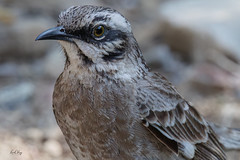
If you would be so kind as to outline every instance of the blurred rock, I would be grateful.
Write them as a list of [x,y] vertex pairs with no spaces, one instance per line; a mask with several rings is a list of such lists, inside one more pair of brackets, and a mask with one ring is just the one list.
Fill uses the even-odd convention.
[[25,133],[26,138],[30,140],[41,141],[42,140],[44,136],[43,131],[42,131],[38,128],[29,128],[25,131],[24,135]]
[[189,66],[183,77],[183,84],[178,88],[185,88],[181,86],[185,86],[186,94],[195,95],[190,93],[193,89],[202,95],[212,95],[229,90],[239,90],[240,88],[239,78],[240,62],[240,46],[238,43],[240,35],[240,20],[236,17],[240,16],[240,6],[238,1],[231,0],[229,1],[217,0],[209,1],[205,0],[201,1],[184,0],[182,1],[166,1],[161,4],[159,8],[159,14],[161,17],[161,31],[158,36],[162,36],[162,42],[167,44],[169,47],[171,52],[175,54],[175,57],[179,58],[187,63]]
[[62,139],[63,135],[63,134],[58,126],[57,126],[50,128],[46,130],[47,139],[56,139],[54,140],[58,139],[56,140]]
[[177,58],[174,55],[170,50],[168,46],[164,44],[160,44],[162,45],[158,45],[155,47],[153,47],[145,52],[144,57],[146,60],[151,69],[152,69],[159,72],[165,76],[169,79],[175,84],[176,84],[180,83],[183,76],[183,72],[178,72],[180,71],[184,71],[184,70],[186,66]]
[[0,23],[2,23],[8,25],[12,24],[14,21],[16,17],[15,16],[12,12],[12,9],[6,8],[2,8],[4,7],[0,6]]
[[233,103],[229,103],[222,106],[221,115],[222,113],[222,121],[221,123],[227,126],[231,126],[232,124],[236,125],[237,123],[234,124],[234,120],[235,121],[239,118],[240,112],[239,107],[240,109],[240,105],[236,103],[232,102]]
[[44,71],[47,77],[55,78],[56,79],[60,74],[63,70],[65,62],[65,59],[64,54],[59,44],[58,46],[52,47],[47,53],[44,59]]
[[63,0],[57,0],[59,1],[53,0],[43,0],[39,1],[35,0],[20,0],[22,1],[16,0],[2,0],[2,3],[7,6],[9,6],[13,8],[16,7],[24,11],[25,13],[34,15],[35,14],[39,14],[51,16],[54,16],[54,18],[58,18],[57,17],[60,12],[61,11],[70,7],[70,6],[77,5],[83,5],[90,4],[97,5],[99,4],[98,1],[94,0],[87,0],[89,1],[81,0],[67,0],[69,1]]
[[12,63],[11,62],[7,63],[4,63],[0,64],[0,77],[10,77],[15,76],[17,75],[18,67],[16,63]]
[[112,7],[121,9],[122,8],[129,10],[134,9],[138,7],[139,7],[140,0],[120,0],[122,1],[114,0],[99,0],[104,4]]
[[[234,76],[230,73],[220,69],[220,68],[214,65],[208,64],[203,64],[198,66],[197,65],[194,69],[194,72],[196,73],[191,74],[192,78],[190,78],[192,81],[192,83],[196,83],[194,84],[204,87],[202,86],[206,86],[206,88],[213,87],[211,88],[225,89],[233,87],[233,82]],[[203,89],[204,91],[204,88],[202,88]]]
[[163,29],[162,34],[164,43],[168,44],[172,51],[182,60],[189,63],[190,62],[192,62],[193,58],[193,53],[195,45],[196,37],[195,33],[190,30],[187,28],[176,26],[170,24],[166,22],[164,23],[163,23],[161,28]]
[[[223,1],[225,0],[212,0],[211,2],[207,0],[198,1],[186,0],[181,1],[167,1],[160,6],[159,11],[160,15],[167,21],[174,26],[187,29],[191,32],[195,32],[200,38],[203,35],[208,35],[216,42],[217,46],[221,46],[225,51],[229,51],[229,53],[224,53],[231,57],[234,57],[235,61],[240,62],[240,47],[239,42],[240,38],[240,30],[239,32],[240,25],[240,21],[238,17],[240,16],[240,2],[235,0]],[[177,38],[180,43],[184,43],[185,39],[181,39],[186,36],[183,36],[178,34],[174,37]],[[190,44],[194,42],[194,39],[188,39],[190,46],[196,47]]]
[[63,151],[62,150],[61,144],[57,141],[52,139],[51,140],[47,140],[44,144],[43,147],[44,151],[54,157],[58,157],[61,156]]
[[180,92],[185,96],[183,97],[192,98],[196,97],[195,98],[199,96],[207,98],[209,96],[213,96],[232,93],[234,95],[231,95],[237,99],[238,95],[237,94],[240,89],[240,85],[239,76],[235,75],[235,74],[228,71],[222,69],[218,66],[216,64],[206,63],[198,63],[200,64],[195,64],[188,67],[185,71],[181,71],[182,79],[180,79],[180,83],[177,83],[177,87]]
[[22,82],[24,83],[21,83],[0,88],[0,108],[3,109],[3,108],[8,109],[16,109],[17,105],[18,103],[18,105],[22,103],[32,97],[34,91],[34,87],[33,84],[26,82]]
[[17,60],[17,61],[41,56],[45,53],[47,48],[52,44],[50,43],[39,43],[35,42],[35,39],[38,34],[50,27],[54,26],[56,25],[52,23],[52,21],[47,18],[39,17],[36,17],[32,18],[20,18],[16,20],[15,20],[13,24],[9,26],[7,25],[1,25],[0,23],[0,31],[1,35],[0,37],[0,41],[4,41],[5,42],[0,44],[0,54],[1,58],[0,61],[9,60]]

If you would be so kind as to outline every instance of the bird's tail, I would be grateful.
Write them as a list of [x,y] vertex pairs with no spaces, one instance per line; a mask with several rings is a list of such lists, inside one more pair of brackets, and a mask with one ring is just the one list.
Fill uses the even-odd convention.
[[232,128],[225,127],[219,126],[213,123],[209,123],[209,124],[216,134],[219,141],[223,146],[226,150],[240,150],[240,129]]

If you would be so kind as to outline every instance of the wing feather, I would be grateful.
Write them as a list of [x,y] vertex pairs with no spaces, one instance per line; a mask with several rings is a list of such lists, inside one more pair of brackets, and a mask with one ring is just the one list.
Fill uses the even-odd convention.
[[[207,152],[202,156],[209,157],[220,157],[221,160],[225,159],[225,155],[218,141],[214,137],[214,133],[210,132],[210,128],[207,123],[201,115],[186,101],[180,96],[176,90],[167,80],[160,76],[155,82],[151,82],[151,80],[148,80],[150,83],[145,82],[137,94],[139,96],[137,104],[141,116],[147,129],[160,141],[176,154],[183,153],[181,154],[188,158],[193,158],[195,154],[200,158],[202,152]],[[210,136],[210,140],[215,142],[209,142],[209,135]],[[163,80],[159,80],[161,77]]]

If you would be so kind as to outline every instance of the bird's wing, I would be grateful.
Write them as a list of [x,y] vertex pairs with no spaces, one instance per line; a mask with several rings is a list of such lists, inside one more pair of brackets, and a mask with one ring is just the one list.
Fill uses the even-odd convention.
[[[138,98],[137,98],[140,115],[142,115],[143,123],[152,134],[160,141],[177,154],[180,152],[187,158],[193,158],[197,150],[197,144],[205,144],[209,141],[210,133],[213,137],[210,128],[207,123],[201,115],[186,101],[179,95],[175,89],[166,79],[160,75],[154,75],[150,80],[146,80],[138,90]],[[217,149],[220,147],[220,150],[217,152],[223,153],[220,146],[212,145]],[[156,76],[161,76],[157,78]],[[151,81],[154,80],[154,82]],[[224,158],[224,152],[223,155]]]

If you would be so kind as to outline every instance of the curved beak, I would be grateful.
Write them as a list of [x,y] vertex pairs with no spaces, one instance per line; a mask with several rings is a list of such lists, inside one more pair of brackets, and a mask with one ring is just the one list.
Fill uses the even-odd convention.
[[68,34],[66,33],[64,27],[62,26],[57,27],[51,28],[43,32],[39,35],[37,37],[35,40],[35,41],[42,40],[56,40],[71,41],[69,42],[73,41],[70,39],[74,37],[74,36],[70,34]]

